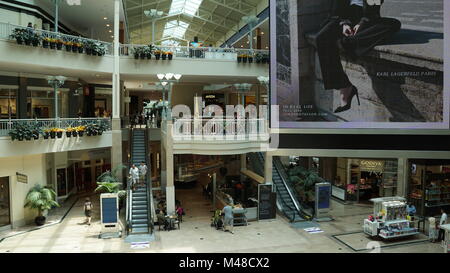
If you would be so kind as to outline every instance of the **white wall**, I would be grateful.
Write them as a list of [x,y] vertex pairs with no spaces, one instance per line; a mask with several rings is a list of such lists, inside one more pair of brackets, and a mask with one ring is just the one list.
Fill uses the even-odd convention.
[[[34,185],[38,184],[47,185],[46,164],[46,157],[44,153],[39,155],[35,155],[15,157],[0,158],[0,177],[10,176],[10,191],[11,213],[11,218],[12,228],[33,222],[35,217],[37,216],[37,212],[24,207],[25,202],[24,201],[28,192]],[[16,176],[16,172],[24,174],[28,176],[28,183],[17,182]]]
[[33,25],[36,24],[38,29],[42,29],[42,19],[36,17],[32,15],[26,14],[28,13],[14,11],[3,9],[0,8],[0,22],[9,23],[16,25],[27,26],[27,25],[30,21]]

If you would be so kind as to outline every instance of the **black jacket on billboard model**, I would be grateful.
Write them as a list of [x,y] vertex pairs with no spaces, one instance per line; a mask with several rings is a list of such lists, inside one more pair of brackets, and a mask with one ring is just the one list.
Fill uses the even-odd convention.
[[[363,7],[356,5],[351,5],[351,0],[332,0],[332,8],[330,17],[321,25],[320,31],[316,34],[315,41],[321,69],[325,90],[346,88],[352,85],[344,71],[341,62],[339,46],[344,49],[345,53],[354,57],[361,57],[376,46],[396,32],[401,28],[401,23],[397,19],[380,17],[380,11],[381,5],[369,5],[368,1],[372,2],[374,0],[363,0]],[[343,26],[348,24],[352,29],[359,24],[359,28],[356,34],[348,36],[343,35]],[[384,4],[384,0],[380,1]]]

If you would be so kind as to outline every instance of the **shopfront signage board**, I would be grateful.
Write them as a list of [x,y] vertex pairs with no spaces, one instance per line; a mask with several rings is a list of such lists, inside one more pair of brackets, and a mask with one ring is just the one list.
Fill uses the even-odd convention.
[[332,219],[329,217],[331,193],[332,191],[331,184],[327,182],[323,182],[325,183],[319,183],[315,184],[315,207],[316,205],[315,211],[316,213],[315,218],[318,220],[325,220]]
[[276,194],[272,189],[272,184],[259,184],[258,187],[258,220],[274,219],[276,216]]
[[343,189],[333,185],[332,188],[332,196],[344,201],[345,201],[345,193],[346,193],[345,189]]
[[100,197],[100,205],[101,217],[102,233],[110,233],[119,232],[119,211],[118,207],[119,201],[118,194],[108,193],[103,193]]
[[360,160],[360,169],[361,171],[374,172],[383,172],[384,168],[384,161],[374,160]]
[[17,180],[17,182],[26,183],[28,183],[28,176],[24,174],[22,174],[18,172],[16,172]]

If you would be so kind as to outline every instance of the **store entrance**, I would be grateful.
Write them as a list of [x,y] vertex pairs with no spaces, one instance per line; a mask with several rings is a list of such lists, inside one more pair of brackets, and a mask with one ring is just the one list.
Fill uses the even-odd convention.
[[0,177],[0,227],[6,226],[11,224],[10,217],[10,188],[9,177]]

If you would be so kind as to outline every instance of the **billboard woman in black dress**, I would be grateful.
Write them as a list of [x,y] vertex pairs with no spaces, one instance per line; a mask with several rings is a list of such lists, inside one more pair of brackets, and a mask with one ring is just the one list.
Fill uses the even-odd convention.
[[358,90],[349,80],[343,69],[339,52],[339,43],[346,53],[355,57],[359,57],[365,54],[401,28],[401,23],[397,19],[389,18],[384,18],[380,16],[380,8],[385,0],[332,0],[333,3],[331,16],[323,23],[321,28],[316,37],[316,44],[325,90],[334,89],[339,90],[341,95],[341,106],[337,107],[334,112],[339,113],[350,109],[353,97],[356,96],[359,104]]

